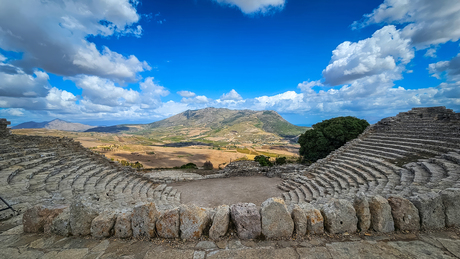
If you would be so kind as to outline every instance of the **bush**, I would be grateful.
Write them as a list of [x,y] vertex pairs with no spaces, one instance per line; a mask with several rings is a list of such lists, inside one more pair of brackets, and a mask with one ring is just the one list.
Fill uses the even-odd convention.
[[260,165],[263,166],[269,166],[271,167],[273,165],[269,159],[269,157],[263,155],[259,155],[254,158],[254,161],[259,162]]
[[186,164],[181,166],[180,169],[198,169],[197,165],[193,163],[188,163]]
[[342,146],[347,142],[359,136],[370,124],[365,120],[349,116],[346,117],[339,117],[323,121],[314,125],[313,124],[313,129],[307,131],[299,137],[298,143],[301,145],[299,153],[303,158],[303,163],[311,163],[326,157],[331,152]]
[[275,161],[276,166],[277,165],[281,165],[286,164],[287,160],[286,162],[286,157],[277,157]]
[[211,170],[213,169],[213,165],[210,161],[206,161],[203,166],[203,168],[207,170]]
[[139,163],[140,162],[131,163],[125,160],[122,160],[120,161],[121,165],[125,166],[129,166],[133,168],[139,169],[143,168],[143,164]]

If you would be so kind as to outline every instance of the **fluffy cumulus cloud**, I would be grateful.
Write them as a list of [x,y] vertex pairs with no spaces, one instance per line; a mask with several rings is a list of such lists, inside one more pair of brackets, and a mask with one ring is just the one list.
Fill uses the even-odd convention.
[[230,92],[223,94],[220,98],[220,100],[227,101],[225,100],[232,101],[239,101],[243,99],[240,94],[238,94],[233,88]]
[[404,37],[410,39],[413,45],[419,48],[426,48],[430,46],[451,41],[457,41],[460,37],[460,1],[456,0],[386,0],[370,14],[365,15],[363,20],[352,24],[356,28],[363,27],[372,24],[378,24],[382,23],[393,24],[407,24],[401,32]]
[[441,79],[441,77],[444,73],[446,75],[448,80],[451,81],[459,81],[460,83],[460,52],[458,55],[449,61],[440,61],[436,63],[433,63],[429,65],[429,72],[435,77],[439,79]]
[[370,38],[354,43],[346,41],[338,46],[334,51],[329,65],[323,70],[324,84],[334,86],[349,83],[361,78],[381,74],[390,71],[398,70],[398,66],[407,64],[414,56],[414,51],[410,45],[410,41],[401,37],[400,31],[390,24],[375,32]]
[[161,97],[165,97],[165,96],[169,95],[170,92],[164,87],[157,84],[153,81],[154,77],[149,77],[144,80],[145,81],[140,83],[141,95],[141,108],[146,109],[151,109],[156,108],[161,105]]
[[177,94],[178,94],[182,97],[184,97],[188,98],[196,96],[197,95],[193,92],[189,91],[178,91]]
[[216,2],[223,5],[235,6],[239,8],[242,12],[246,14],[260,13],[264,14],[272,12],[271,11],[283,9],[286,2],[286,0],[213,0]]
[[100,52],[94,44],[87,41],[87,36],[112,36],[129,35],[140,36],[142,29],[137,23],[140,17],[136,9],[137,1],[121,0],[107,0],[97,1],[85,0],[81,1],[65,0],[57,1],[20,0],[16,1],[4,1],[0,10],[0,48],[4,50],[24,53],[22,58],[11,63],[21,68],[30,75],[36,67],[51,73],[67,76],[73,76],[81,74],[93,75],[119,81],[136,81],[138,77],[137,73],[151,69],[145,61],[140,61],[134,56],[125,57],[105,47]]

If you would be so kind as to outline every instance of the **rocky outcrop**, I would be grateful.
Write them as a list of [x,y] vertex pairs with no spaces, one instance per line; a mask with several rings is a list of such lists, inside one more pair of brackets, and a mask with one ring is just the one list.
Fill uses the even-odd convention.
[[133,213],[131,212],[124,212],[118,214],[114,228],[114,236],[117,238],[128,238],[133,236],[131,221]]
[[84,200],[76,200],[71,204],[70,209],[70,226],[72,235],[77,236],[85,236],[91,234],[91,224],[94,218],[98,217],[98,212],[93,208],[92,208],[90,203]]
[[261,233],[261,219],[259,211],[254,203],[239,203],[233,205],[230,207],[231,213],[231,218],[236,227],[237,232],[239,239],[253,239],[259,237]]
[[114,212],[105,212],[94,218],[91,224],[91,235],[95,238],[104,238],[112,236],[114,233],[114,227],[117,217],[116,213]]
[[281,198],[270,198],[262,203],[261,208],[261,212],[262,234],[267,238],[286,238],[291,237],[294,229],[294,223],[289,212],[288,211],[284,202]]
[[22,219],[23,227],[24,232],[29,233],[45,232],[45,228],[49,229],[55,217],[56,217],[67,207],[63,206],[49,206],[37,205],[25,211]]

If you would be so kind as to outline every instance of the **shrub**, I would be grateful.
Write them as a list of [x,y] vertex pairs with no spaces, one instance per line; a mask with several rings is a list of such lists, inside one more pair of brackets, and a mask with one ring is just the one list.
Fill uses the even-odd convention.
[[211,170],[213,169],[213,165],[210,161],[206,161],[203,166],[203,168],[207,170]]
[[198,169],[197,165],[193,163],[188,163],[186,164],[181,166],[180,169]]
[[254,161],[259,162],[260,165],[263,166],[271,166],[273,165],[269,159],[269,157],[263,155],[259,155],[254,158]]
[[365,120],[349,116],[345,117],[339,117],[323,121],[314,125],[313,124],[313,129],[307,131],[299,137],[298,143],[301,145],[299,153],[303,158],[303,163],[311,163],[326,157],[331,152],[342,146],[347,142],[359,136],[370,124]]
[[277,165],[281,165],[286,164],[287,161],[285,160],[287,160],[286,157],[277,157],[275,161],[276,166]]

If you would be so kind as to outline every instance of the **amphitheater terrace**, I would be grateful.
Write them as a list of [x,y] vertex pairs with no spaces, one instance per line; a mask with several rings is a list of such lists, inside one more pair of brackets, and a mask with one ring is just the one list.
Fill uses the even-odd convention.
[[[67,138],[23,136],[10,134],[7,120],[0,119],[0,195],[5,202],[0,213],[1,240],[6,242],[0,254],[8,257],[16,253],[19,258],[54,252],[55,257],[81,252],[89,258],[93,248],[106,245],[101,254],[111,257],[108,244],[117,240],[139,240],[137,252],[143,251],[146,258],[160,258],[164,251],[169,257],[197,258],[254,257],[265,255],[269,257],[308,258],[308,254],[321,257],[362,256],[352,249],[359,248],[362,253],[374,256],[379,253],[384,257],[404,258],[430,256],[442,258],[460,257],[460,241],[458,230],[460,223],[460,114],[443,107],[413,109],[382,120],[366,129],[359,137],[308,167],[294,164],[264,168],[252,162],[234,162],[216,174],[203,176],[184,173],[157,176],[121,166]],[[225,191],[216,195],[209,194],[208,202],[215,205],[208,208],[194,205],[200,200],[200,195],[193,196],[193,189],[213,184],[230,185],[232,179],[237,177],[268,178],[266,192],[256,204],[250,200],[225,204]],[[52,248],[48,243],[63,239],[90,244],[73,249]],[[177,247],[173,250],[149,251],[141,250],[149,246],[147,240],[157,244],[166,240]],[[387,234],[403,236],[410,241],[394,241],[384,244],[368,238]],[[256,192],[262,188],[245,188],[242,197]],[[21,248],[20,242],[28,238],[34,239]],[[187,245],[190,240],[197,246],[191,248]],[[441,234],[430,236],[433,231]]]

